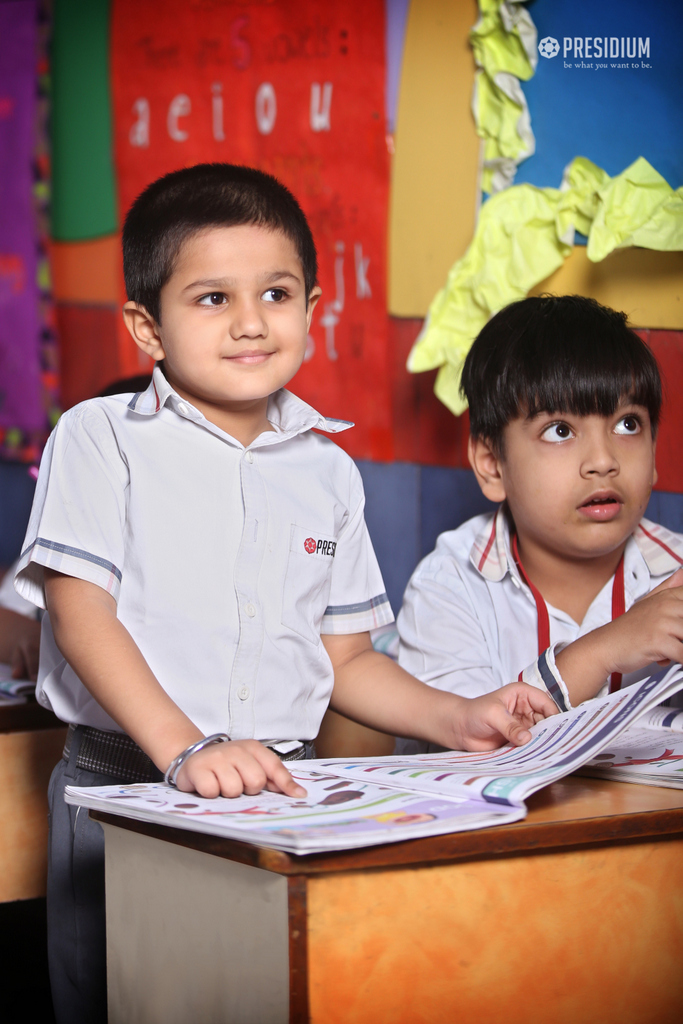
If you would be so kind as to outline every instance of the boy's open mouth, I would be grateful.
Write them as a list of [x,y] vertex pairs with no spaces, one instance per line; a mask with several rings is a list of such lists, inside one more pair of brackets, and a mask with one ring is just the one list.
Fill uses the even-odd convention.
[[615,517],[619,512],[622,506],[622,502],[618,495],[611,493],[598,493],[590,498],[579,507],[579,511],[587,517],[597,521],[608,521]]

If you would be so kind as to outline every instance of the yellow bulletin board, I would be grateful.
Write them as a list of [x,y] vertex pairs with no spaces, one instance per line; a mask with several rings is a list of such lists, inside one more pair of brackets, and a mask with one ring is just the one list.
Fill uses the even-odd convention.
[[600,262],[594,264],[588,260],[585,246],[575,246],[570,256],[556,272],[532,289],[530,294],[537,295],[547,292],[558,294],[581,294],[627,313],[630,321],[636,327],[671,330],[683,328],[683,252],[665,252],[636,248],[617,250]]
[[480,146],[470,108],[475,65],[467,36],[479,13],[475,0],[411,0],[406,30],[397,115],[391,188],[389,250],[389,313],[404,317],[423,317],[453,263],[462,256],[471,240],[476,220],[478,166]]

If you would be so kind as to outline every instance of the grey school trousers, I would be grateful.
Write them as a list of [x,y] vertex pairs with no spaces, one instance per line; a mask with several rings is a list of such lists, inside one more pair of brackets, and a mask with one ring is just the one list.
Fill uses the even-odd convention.
[[82,735],[78,729],[72,740],[69,762],[61,760],[53,771],[49,788],[49,834],[47,900],[49,973],[56,1024],[107,1024],[105,896],[104,875],[104,839],[102,827],[90,818],[87,809],[65,804],[63,797],[65,785],[98,786],[115,784],[122,781],[112,776],[86,771],[75,766]]

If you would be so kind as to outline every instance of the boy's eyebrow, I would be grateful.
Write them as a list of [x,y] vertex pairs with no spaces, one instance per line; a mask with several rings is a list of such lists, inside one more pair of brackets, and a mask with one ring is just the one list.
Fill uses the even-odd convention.
[[[187,285],[183,290],[183,292],[199,287],[203,288],[214,289],[229,287],[235,283],[235,279],[226,277],[217,279],[202,279],[194,281]],[[289,278],[299,283],[301,282],[301,277],[288,270],[276,270],[265,275],[262,279],[262,284],[267,284],[273,281]]]

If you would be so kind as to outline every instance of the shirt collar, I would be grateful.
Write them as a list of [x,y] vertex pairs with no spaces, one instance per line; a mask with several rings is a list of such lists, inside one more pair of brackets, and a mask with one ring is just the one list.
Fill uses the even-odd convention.
[[[500,582],[508,571],[514,576],[518,576],[511,550],[509,526],[502,505],[485,524],[475,539],[470,552],[470,560],[479,573],[490,582]],[[643,559],[651,576],[658,576],[673,572],[683,564],[683,538],[661,525],[643,518],[631,537]]]
[[290,392],[283,388],[271,395],[268,404],[268,420],[278,431],[289,436],[314,428],[325,432],[334,433],[346,430],[354,426],[353,422],[323,416],[312,407]]
[[652,576],[658,576],[673,572],[683,565],[683,538],[659,524],[654,523],[646,519],[642,519],[633,534],[633,538]]
[[483,577],[491,582],[499,582],[514,565],[514,560],[511,555],[509,525],[502,504],[493,516],[488,519],[480,532],[475,539],[470,552],[470,559],[475,568]]
[[174,391],[162,373],[158,364],[156,364],[153,371],[151,382],[146,390],[134,394],[127,407],[140,415],[153,415],[159,412],[172,397],[178,404],[182,400]]
[[[313,428],[330,433],[340,432],[354,426],[352,422],[322,416],[312,407],[285,389],[281,389],[269,397],[267,417],[277,431],[270,437],[261,436],[259,443],[285,439]],[[194,420],[204,420],[204,416],[189,402],[178,395],[164,376],[159,366],[155,365],[150,384],[145,391],[136,393],[128,404],[128,408],[140,415],[151,416],[157,414],[167,405],[179,414]]]

